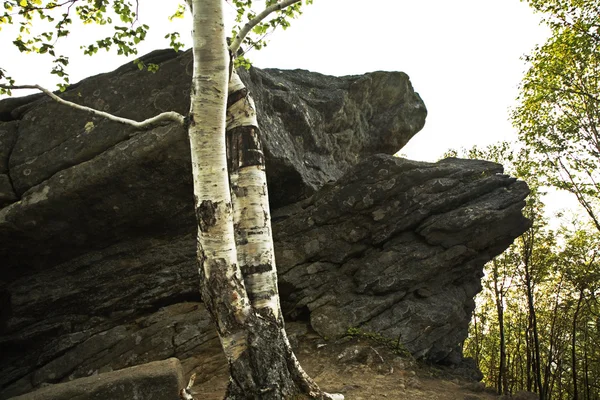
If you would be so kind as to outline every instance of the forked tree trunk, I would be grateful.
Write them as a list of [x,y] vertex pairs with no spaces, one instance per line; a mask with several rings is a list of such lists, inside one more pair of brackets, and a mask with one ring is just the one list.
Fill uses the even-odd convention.
[[[344,397],[323,393],[318,387],[302,370],[293,353],[286,336],[279,302],[263,153],[257,134],[258,129],[254,105],[236,73],[229,86],[229,60],[223,24],[222,5],[224,0],[193,0],[190,5],[193,13],[193,36],[194,68],[189,128],[194,184],[195,205],[198,222],[198,264],[201,277],[201,295],[214,321],[229,364],[230,378],[226,399],[259,399],[270,400],[310,398],[315,399],[340,399]],[[226,126],[230,160],[228,165],[226,153]]]

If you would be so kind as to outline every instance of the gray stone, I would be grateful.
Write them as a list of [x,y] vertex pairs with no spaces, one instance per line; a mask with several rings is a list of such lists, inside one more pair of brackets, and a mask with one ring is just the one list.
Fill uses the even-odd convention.
[[[184,361],[185,376],[189,375],[191,369],[198,369],[209,374],[223,366],[225,361],[211,321],[202,303],[177,303],[136,318],[129,318],[124,312],[102,317],[91,312],[92,316],[76,315],[76,310],[62,312],[61,316],[54,315],[40,321],[32,327],[24,324],[24,335],[16,335],[11,338],[3,337],[3,361],[0,367],[0,400],[35,389],[46,383],[67,382],[71,380],[162,359],[176,357]],[[29,352],[24,353],[14,344],[29,343]],[[53,321],[62,320],[62,325]],[[5,342],[12,339],[10,346]],[[86,312],[84,307],[80,312]]]
[[[422,100],[414,91],[406,74],[398,72],[377,72],[361,76],[333,77],[300,70],[289,71],[252,69],[241,73],[258,105],[258,117],[265,148],[273,203],[291,203],[307,193],[311,193],[329,180],[336,179],[361,156],[382,152],[393,154],[424,126],[426,110]],[[75,110],[66,111],[64,106],[44,97],[34,96],[19,101],[12,99],[0,102],[0,113],[20,120],[18,139],[10,159],[10,172],[19,196],[58,172],[81,164],[129,139],[133,132],[131,128]],[[62,95],[65,99],[139,121],[164,111],[174,110],[184,114],[188,111],[192,59],[190,52],[180,54],[167,50],[160,50],[141,58],[161,64],[157,73],[141,72],[131,66],[124,66],[113,72],[89,78],[73,86]],[[174,154],[181,146],[165,150],[166,156]],[[189,155],[184,145],[181,150],[187,162]],[[86,129],[87,122],[93,122],[93,129]],[[179,136],[180,142],[187,143],[185,136]]]
[[17,198],[12,187],[11,181],[9,176],[5,174],[0,174],[0,207],[12,203],[17,200]]
[[[379,72],[359,77],[332,78],[306,71],[253,70],[243,76],[257,100],[267,155],[282,306],[287,320],[308,320],[320,335],[335,338],[355,326],[390,337],[420,358],[456,365],[462,358],[458,345],[464,338],[485,263],[503,250],[530,225],[521,213],[528,186],[503,174],[501,165],[483,161],[450,159],[435,163],[421,163],[380,154],[362,159],[375,151],[395,152],[423,125],[425,110],[404,74]],[[201,374],[224,367],[224,360],[209,317],[199,301],[189,152],[184,130],[171,124],[138,133],[94,119],[94,128],[85,130],[86,116],[61,112],[43,97],[33,96],[21,101],[0,102],[0,119],[0,132],[7,132],[0,153],[8,163],[5,175],[17,189],[12,203],[0,209],[0,400],[43,386],[170,357],[180,358],[186,373],[195,368]],[[127,65],[110,74],[90,78],[73,87],[65,95],[134,118],[142,118],[171,107],[186,112],[189,56],[157,51],[149,56],[162,64],[158,75],[146,75]]]
[[[9,193],[5,177],[1,187],[4,203],[20,200],[0,210],[0,257],[10,265],[20,265],[9,273],[18,277],[24,263],[33,268],[42,268],[87,252],[91,248],[103,248],[136,232],[179,230],[190,223],[193,216],[191,167],[188,140],[183,129],[173,124],[142,132],[68,108],[42,96],[29,96],[21,100],[11,99],[0,101],[0,114],[14,121],[0,123],[0,132],[10,132],[11,142],[1,146],[3,157],[10,156],[6,167],[14,193]],[[377,72],[360,76],[332,77],[299,70],[292,71],[251,69],[240,73],[258,104],[258,115],[265,151],[272,209],[308,197],[325,183],[338,178],[360,158],[378,152],[394,154],[424,125],[426,114],[425,106],[405,74],[397,72]],[[191,65],[191,54],[162,50],[143,57],[146,61],[160,63],[158,73],[140,72],[132,65],[126,65],[113,72],[89,78],[73,86],[62,95],[65,99],[130,118],[140,120],[170,109],[183,113],[188,112]],[[41,256],[48,248],[52,248],[53,257]]]
[[18,122],[16,121],[5,123],[0,123],[0,208],[18,200],[9,175],[8,174],[9,168],[8,170],[9,159],[17,138],[17,132]]
[[[462,358],[458,346],[465,337],[475,294],[479,291],[483,264],[504,249],[529,223],[520,213],[528,190],[524,183],[501,174],[501,166],[495,163],[451,159],[432,164],[379,155],[358,164],[336,183],[329,184],[310,199],[274,212],[274,230],[282,303],[287,320],[310,318],[313,328],[326,337],[335,337],[358,325],[366,332],[376,332],[397,341],[416,356],[439,362],[456,364]],[[47,382],[62,381],[102,371],[174,356],[184,360],[185,370],[197,367],[217,369],[223,359],[210,321],[202,306],[184,301],[199,301],[198,278],[195,263],[195,230],[192,215],[183,232],[133,232],[127,239],[44,269],[31,269],[26,276],[4,283],[2,295],[3,330],[0,334],[0,350],[4,356],[0,368],[0,399],[6,393],[19,394]],[[54,217],[55,225],[65,218],[57,209]],[[456,243],[446,244],[453,231]],[[101,193],[110,193],[111,186],[104,186]],[[135,199],[131,199],[130,212],[134,212]],[[81,216],[94,211],[83,208]],[[470,213],[470,218],[455,218]],[[446,182],[441,191],[439,181]]]
[[182,367],[179,361],[175,357],[167,360],[154,362],[116,371],[104,373],[64,383],[48,386],[33,392],[12,398],[12,400],[108,400],[172,400],[178,398],[179,390],[185,386]]
[[16,141],[17,137],[18,121],[11,121],[13,122],[1,123],[0,121],[0,173],[4,174],[8,172],[8,167],[9,159]]
[[[356,326],[397,340],[417,357],[454,363],[461,358],[456,346],[464,340],[475,294],[479,291],[483,264],[504,249],[529,223],[520,213],[528,190],[525,184],[501,174],[501,167],[495,163],[452,159],[432,164],[379,155],[363,161],[341,178],[304,202],[273,213],[282,303],[287,320],[310,317],[313,328],[323,336],[332,337],[344,334],[348,328]],[[0,336],[0,348],[5,356],[0,367],[1,384],[5,392],[18,394],[47,382],[62,381],[100,371],[173,356],[186,360],[189,367],[205,364],[195,355],[208,354],[215,360],[223,359],[209,319],[202,307],[186,305],[181,301],[198,300],[193,216],[183,232],[143,235],[132,233],[128,239],[44,269],[30,270],[27,276],[3,284],[3,330]],[[55,224],[66,218],[54,209]],[[415,295],[426,286],[430,296]],[[135,199],[131,200],[130,212],[134,212]],[[110,193],[109,185],[98,195]],[[81,216],[94,211],[83,208]],[[173,304],[155,313],[158,307]],[[441,191],[439,181],[447,182]],[[470,218],[455,217],[470,213]]]
[[449,159],[434,163],[417,162],[378,154],[361,162],[333,185],[316,195],[312,204],[294,211],[275,212],[276,257],[278,264],[283,305],[289,317],[309,313],[312,327],[324,337],[342,336],[350,327],[359,327],[364,331],[376,332],[402,343],[413,355],[433,361],[455,363],[462,358],[458,346],[466,337],[468,324],[474,306],[473,297],[479,291],[483,265],[502,251],[530,225],[520,212],[529,191],[526,184],[502,174],[501,165],[484,161]]

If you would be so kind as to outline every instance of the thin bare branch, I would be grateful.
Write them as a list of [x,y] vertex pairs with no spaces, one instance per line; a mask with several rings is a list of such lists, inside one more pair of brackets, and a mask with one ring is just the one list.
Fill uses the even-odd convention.
[[7,85],[0,85],[0,88],[13,90],[22,89],[36,89],[44,93],[57,102],[82,111],[88,112],[94,115],[102,117],[113,121],[132,126],[137,129],[144,129],[148,127],[153,126],[161,122],[169,121],[173,121],[183,125],[185,124],[185,118],[180,114],[173,111],[165,112],[140,122],[133,120],[116,116],[115,115],[77,104],[63,99],[53,93],[49,90],[38,85],[15,85],[11,86]]
[[252,29],[269,15],[274,12],[279,11],[293,4],[302,1],[300,0],[284,0],[266,8],[261,12],[254,18],[244,25],[231,44],[229,48],[231,54],[236,54],[242,43],[244,39]]

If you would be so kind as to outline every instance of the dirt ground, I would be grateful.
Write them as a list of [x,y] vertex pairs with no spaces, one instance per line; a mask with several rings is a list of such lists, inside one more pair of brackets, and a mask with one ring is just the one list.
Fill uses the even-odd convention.
[[[469,381],[453,373],[451,369],[431,366],[413,360],[409,357],[396,354],[387,346],[372,338],[361,336],[349,337],[336,342],[323,340],[303,324],[290,324],[287,328],[290,339],[301,364],[309,375],[315,379],[322,389],[330,393],[343,393],[346,400],[389,399],[423,400],[474,400],[497,399],[498,397],[480,383]],[[228,377],[227,368],[223,365],[208,376],[199,373],[193,392],[197,400],[223,400]]]

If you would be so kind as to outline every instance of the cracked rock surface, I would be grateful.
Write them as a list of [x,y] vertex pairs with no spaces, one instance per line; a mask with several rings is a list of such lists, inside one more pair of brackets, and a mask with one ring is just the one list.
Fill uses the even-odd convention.
[[[434,163],[417,162],[374,153],[395,153],[423,126],[426,110],[404,74],[378,72],[360,76],[335,78],[307,72],[252,69],[243,76],[256,99],[267,158],[282,303],[287,320],[308,320],[319,334],[335,338],[351,327],[397,339],[417,357],[445,363],[459,363],[474,296],[479,290],[483,264],[505,249],[530,224],[520,213],[529,190],[525,184],[502,174],[502,166],[485,161],[450,159]],[[201,302],[195,258],[195,226],[188,144],[183,129],[171,124],[140,132],[59,108],[41,96],[0,101],[0,168],[0,399],[6,399],[44,385],[170,357],[181,358],[186,374],[195,369],[200,376],[222,365],[223,357],[212,326]],[[156,75],[145,75],[128,66],[75,84],[64,96],[131,118],[143,118],[172,107],[183,113],[187,108],[189,55],[158,51],[143,60],[161,64]]]
[[[342,335],[351,327],[397,339],[416,357],[444,363],[460,363],[462,355],[459,345],[464,339],[485,263],[503,250],[530,225],[521,213],[528,190],[526,184],[502,174],[502,167],[495,163],[472,160],[449,159],[431,164],[376,154],[360,163],[335,183],[327,186],[308,199],[274,211],[274,230],[282,304],[288,320],[309,318],[312,328],[327,338]],[[185,233],[131,238],[15,280],[4,289],[3,322],[0,349],[4,355],[0,367],[0,398],[21,393],[47,382],[58,382],[103,371],[174,356],[182,359],[185,369],[209,372],[222,363],[219,345],[197,291],[194,224],[191,220]]]
[[[141,232],[156,230],[178,230],[193,217],[191,171],[188,139],[183,128],[172,124],[140,132],[126,126],[65,107],[42,95],[0,100],[0,240],[0,259],[7,260],[4,275],[16,276],[27,271],[21,267],[43,268]],[[271,205],[276,208],[309,196],[327,182],[336,180],[362,157],[377,153],[393,154],[423,127],[427,112],[424,103],[412,87],[407,75],[400,72],[376,72],[358,76],[333,77],[301,70],[288,71],[252,69],[240,72],[256,101],[259,122],[266,155]],[[131,63],[112,72],[88,78],[70,87],[62,96],[66,99],[132,119],[141,120],[171,109],[186,115],[189,109],[189,90],[191,78],[191,52],[177,54],[171,50],[159,50],[142,57],[143,61],[161,65],[157,73],[141,72]],[[47,257],[50,247],[53,257]],[[50,224],[45,221],[61,221]]]

